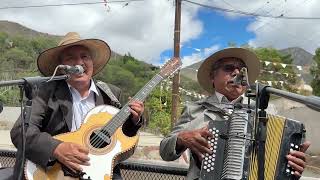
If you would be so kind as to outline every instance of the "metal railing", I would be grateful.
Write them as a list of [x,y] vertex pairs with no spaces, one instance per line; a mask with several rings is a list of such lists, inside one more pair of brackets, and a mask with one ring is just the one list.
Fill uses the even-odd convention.
[[[160,179],[167,180],[185,180],[187,173],[187,167],[180,167],[171,163],[166,164],[162,165],[158,163],[157,164],[150,162],[146,161],[134,160],[129,159],[119,164],[120,169],[123,180],[156,180]],[[2,167],[12,168],[15,163],[15,159],[16,151],[0,150],[0,162]],[[1,178],[1,173],[0,176]]]

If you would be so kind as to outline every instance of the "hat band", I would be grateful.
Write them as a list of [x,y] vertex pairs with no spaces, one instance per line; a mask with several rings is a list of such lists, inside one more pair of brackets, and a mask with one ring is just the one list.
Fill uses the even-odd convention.
[[64,41],[59,44],[59,46],[66,45],[80,41],[79,39],[70,39],[65,41]]

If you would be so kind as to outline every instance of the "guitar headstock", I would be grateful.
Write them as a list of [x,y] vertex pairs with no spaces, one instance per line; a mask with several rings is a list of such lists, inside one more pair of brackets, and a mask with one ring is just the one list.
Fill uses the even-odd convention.
[[169,76],[173,74],[178,70],[179,70],[182,64],[181,59],[176,57],[173,57],[173,58],[169,60],[169,61],[164,64],[164,65],[160,70],[159,75],[160,75],[164,78]]

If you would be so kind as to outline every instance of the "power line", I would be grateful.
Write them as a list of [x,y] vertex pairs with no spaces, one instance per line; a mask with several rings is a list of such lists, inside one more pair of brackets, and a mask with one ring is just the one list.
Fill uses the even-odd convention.
[[[274,22],[271,26],[271,20],[268,22],[266,22],[262,25],[257,28],[256,28],[252,31],[260,31],[266,27],[270,27],[271,29],[275,29],[275,28],[279,29],[282,27],[277,27],[275,23]],[[312,43],[316,48],[318,45],[318,43],[314,41],[314,38],[311,37],[313,37],[317,34],[318,34],[317,32],[312,35],[314,36],[310,37],[306,37],[299,40],[303,42],[299,42],[302,44],[306,41],[308,41]],[[296,39],[296,34],[294,34],[289,31],[282,31],[293,38],[290,39]],[[311,2],[311,0],[307,1],[309,0],[304,0],[303,5],[307,5],[306,4]],[[282,15],[284,13],[288,14],[287,13],[292,11],[292,9],[290,10],[283,11]],[[301,3],[302,2],[295,4],[295,6],[299,6],[297,5]],[[270,38],[269,42],[273,43],[273,42]],[[257,19],[257,21],[263,22],[261,20]],[[268,14],[270,14],[269,12]]]
[[[269,22],[266,22],[257,28],[255,28],[255,30],[254,31],[260,30],[259,29],[264,27],[266,25],[270,24],[271,19],[270,21],[269,19]],[[282,14],[286,13],[286,14],[291,11],[292,11],[292,9],[288,11],[286,10],[282,11],[281,15]],[[306,3],[305,2],[308,0],[304,0],[304,6]],[[299,2],[295,5],[296,7],[299,3]],[[271,14],[271,12],[270,10],[269,13],[266,14]],[[273,10],[276,8],[271,9]],[[310,2],[309,0],[308,2]]]
[[233,9],[237,9],[232,6],[234,5],[232,5],[228,2],[226,0],[222,0],[222,1]]
[[188,0],[183,0],[183,1],[196,5],[220,11],[233,13],[245,15],[250,16],[258,17],[262,17],[278,19],[283,19],[306,20],[320,20],[320,17],[291,17],[285,16],[282,14],[278,16],[265,15],[261,14],[246,12],[238,10],[234,10],[222,8],[221,7],[211,6],[195,2]]
[[68,6],[86,5],[102,4],[113,3],[127,3],[139,1],[145,1],[143,0],[120,0],[116,1],[117,0],[113,1],[109,1],[105,2],[103,1],[95,2],[91,2],[73,3],[67,3],[57,4],[39,5],[21,6],[14,6],[0,7],[0,10],[7,9],[19,9],[34,8],[51,7]]
[[[270,4],[270,1],[268,0],[267,1],[266,3],[262,3],[264,4],[258,8],[254,11],[252,12],[257,13],[259,10],[263,10],[263,7],[267,5],[268,4]],[[271,0],[271,1],[272,1],[273,0]]]

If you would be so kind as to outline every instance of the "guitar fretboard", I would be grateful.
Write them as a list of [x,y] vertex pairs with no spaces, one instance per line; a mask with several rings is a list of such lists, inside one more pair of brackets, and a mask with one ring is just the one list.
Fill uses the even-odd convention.
[[[131,113],[130,114],[130,109],[129,104],[131,101],[128,102],[128,103],[124,105],[122,109],[102,128],[102,131],[108,132],[108,133],[111,137],[119,127],[127,120]],[[136,95],[131,99],[134,100],[144,101],[146,98],[151,92],[163,79],[163,77],[158,74],[152,78]]]

